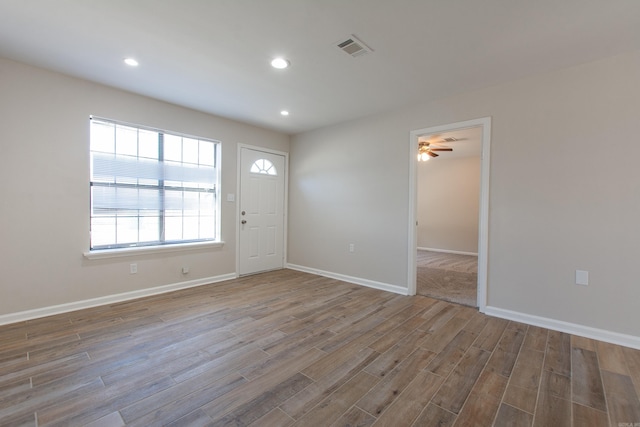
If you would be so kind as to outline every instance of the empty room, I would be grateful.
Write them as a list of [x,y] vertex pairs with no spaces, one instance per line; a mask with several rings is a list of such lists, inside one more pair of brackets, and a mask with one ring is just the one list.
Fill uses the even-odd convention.
[[632,260],[640,256],[640,4],[637,0],[487,1],[284,0],[256,1],[198,0],[1,0],[0,15],[0,426],[640,426],[640,282]]

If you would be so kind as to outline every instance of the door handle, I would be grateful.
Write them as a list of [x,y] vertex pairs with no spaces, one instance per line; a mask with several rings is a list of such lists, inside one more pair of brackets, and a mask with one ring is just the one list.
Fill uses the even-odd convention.
[[241,222],[242,225],[243,223],[243,225],[247,223],[247,221],[243,219]]

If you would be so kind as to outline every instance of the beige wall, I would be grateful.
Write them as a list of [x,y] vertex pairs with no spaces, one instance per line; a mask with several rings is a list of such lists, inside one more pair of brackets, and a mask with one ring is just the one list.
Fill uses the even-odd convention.
[[419,248],[428,248],[441,250],[478,253],[478,229],[480,177],[480,157],[447,158],[441,157],[424,162],[418,162],[417,169],[417,243]]
[[[490,306],[640,337],[640,288],[634,260],[640,256],[640,167],[640,144],[635,143],[640,132],[640,51],[575,67],[298,135],[291,143],[288,250],[290,263],[407,288],[409,179],[409,131],[481,117],[492,116],[489,236],[488,302]],[[287,136],[0,59],[0,251],[0,315],[184,281],[178,269],[184,264],[191,265],[189,280],[231,273],[235,270],[235,204],[223,201],[222,237],[227,243],[217,250],[88,262],[81,254],[88,248],[88,116],[92,114],[221,140],[223,144],[222,195],[236,192],[236,143],[250,143],[284,151],[290,149]],[[573,283],[576,268],[590,271],[590,285],[584,288]],[[130,276],[128,264],[137,261],[139,274]],[[355,243],[355,252],[349,254],[348,243]]]
[[[492,117],[489,218],[488,306],[640,337],[640,288],[635,260],[640,257],[640,143],[640,52],[634,52],[497,86],[297,135],[292,139],[290,209],[289,262],[299,265],[407,287],[408,263],[408,144],[409,131],[488,116]],[[590,271],[589,287],[574,285],[576,268]],[[347,242],[356,242],[356,252],[348,253]]]
[[[0,59],[0,251],[0,315],[56,305],[235,272],[236,235],[235,222],[235,203],[226,202],[226,193],[236,193],[236,161],[237,143],[245,143],[285,151],[289,151],[289,136],[187,109],[6,60]],[[83,256],[89,245],[89,155],[88,150],[89,114],[220,140],[222,144],[222,238],[225,242],[222,248],[187,252],[137,256],[103,260],[87,260]],[[138,275],[129,275],[129,265],[132,261],[138,263]],[[190,273],[184,277],[180,271],[182,265],[190,266]]]

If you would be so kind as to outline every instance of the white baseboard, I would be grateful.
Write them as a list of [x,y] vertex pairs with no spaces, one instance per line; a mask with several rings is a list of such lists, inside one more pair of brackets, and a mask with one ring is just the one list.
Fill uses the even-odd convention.
[[339,280],[346,282],[395,293],[403,295],[408,295],[408,289],[403,287],[365,279],[345,275],[292,264],[287,264],[286,268],[317,275]]
[[637,349],[640,349],[640,337],[618,333],[577,324],[562,321],[494,307],[486,306],[484,312],[487,315],[520,322],[549,329],[589,338]]
[[224,281],[234,279],[238,276],[234,273],[182,282],[150,288],[79,301],[8,314],[4,315],[0,315],[0,325],[4,325],[48,316],[70,312],[93,307],[111,304],[135,299],[170,292]]
[[417,249],[419,250],[423,250],[435,252],[447,253],[465,255],[478,256],[478,252],[469,252],[452,250],[433,248],[419,247]]

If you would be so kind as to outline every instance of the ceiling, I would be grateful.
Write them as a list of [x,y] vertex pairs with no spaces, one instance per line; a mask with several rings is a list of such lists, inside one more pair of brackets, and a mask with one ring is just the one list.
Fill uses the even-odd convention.
[[[108,0],[0,0],[0,56],[68,74],[217,115],[292,134],[467,91],[640,48],[640,0],[482,0]],[[335,46],[353,33],[374,51],[355,59]],[[269,61],[280,54],[292,63],[286,71],[270,68]],[[121,61],[131,55],[141,63],[136,69],[125,66]],[[290,111],[288,118],[280,115],[282,108]]]

